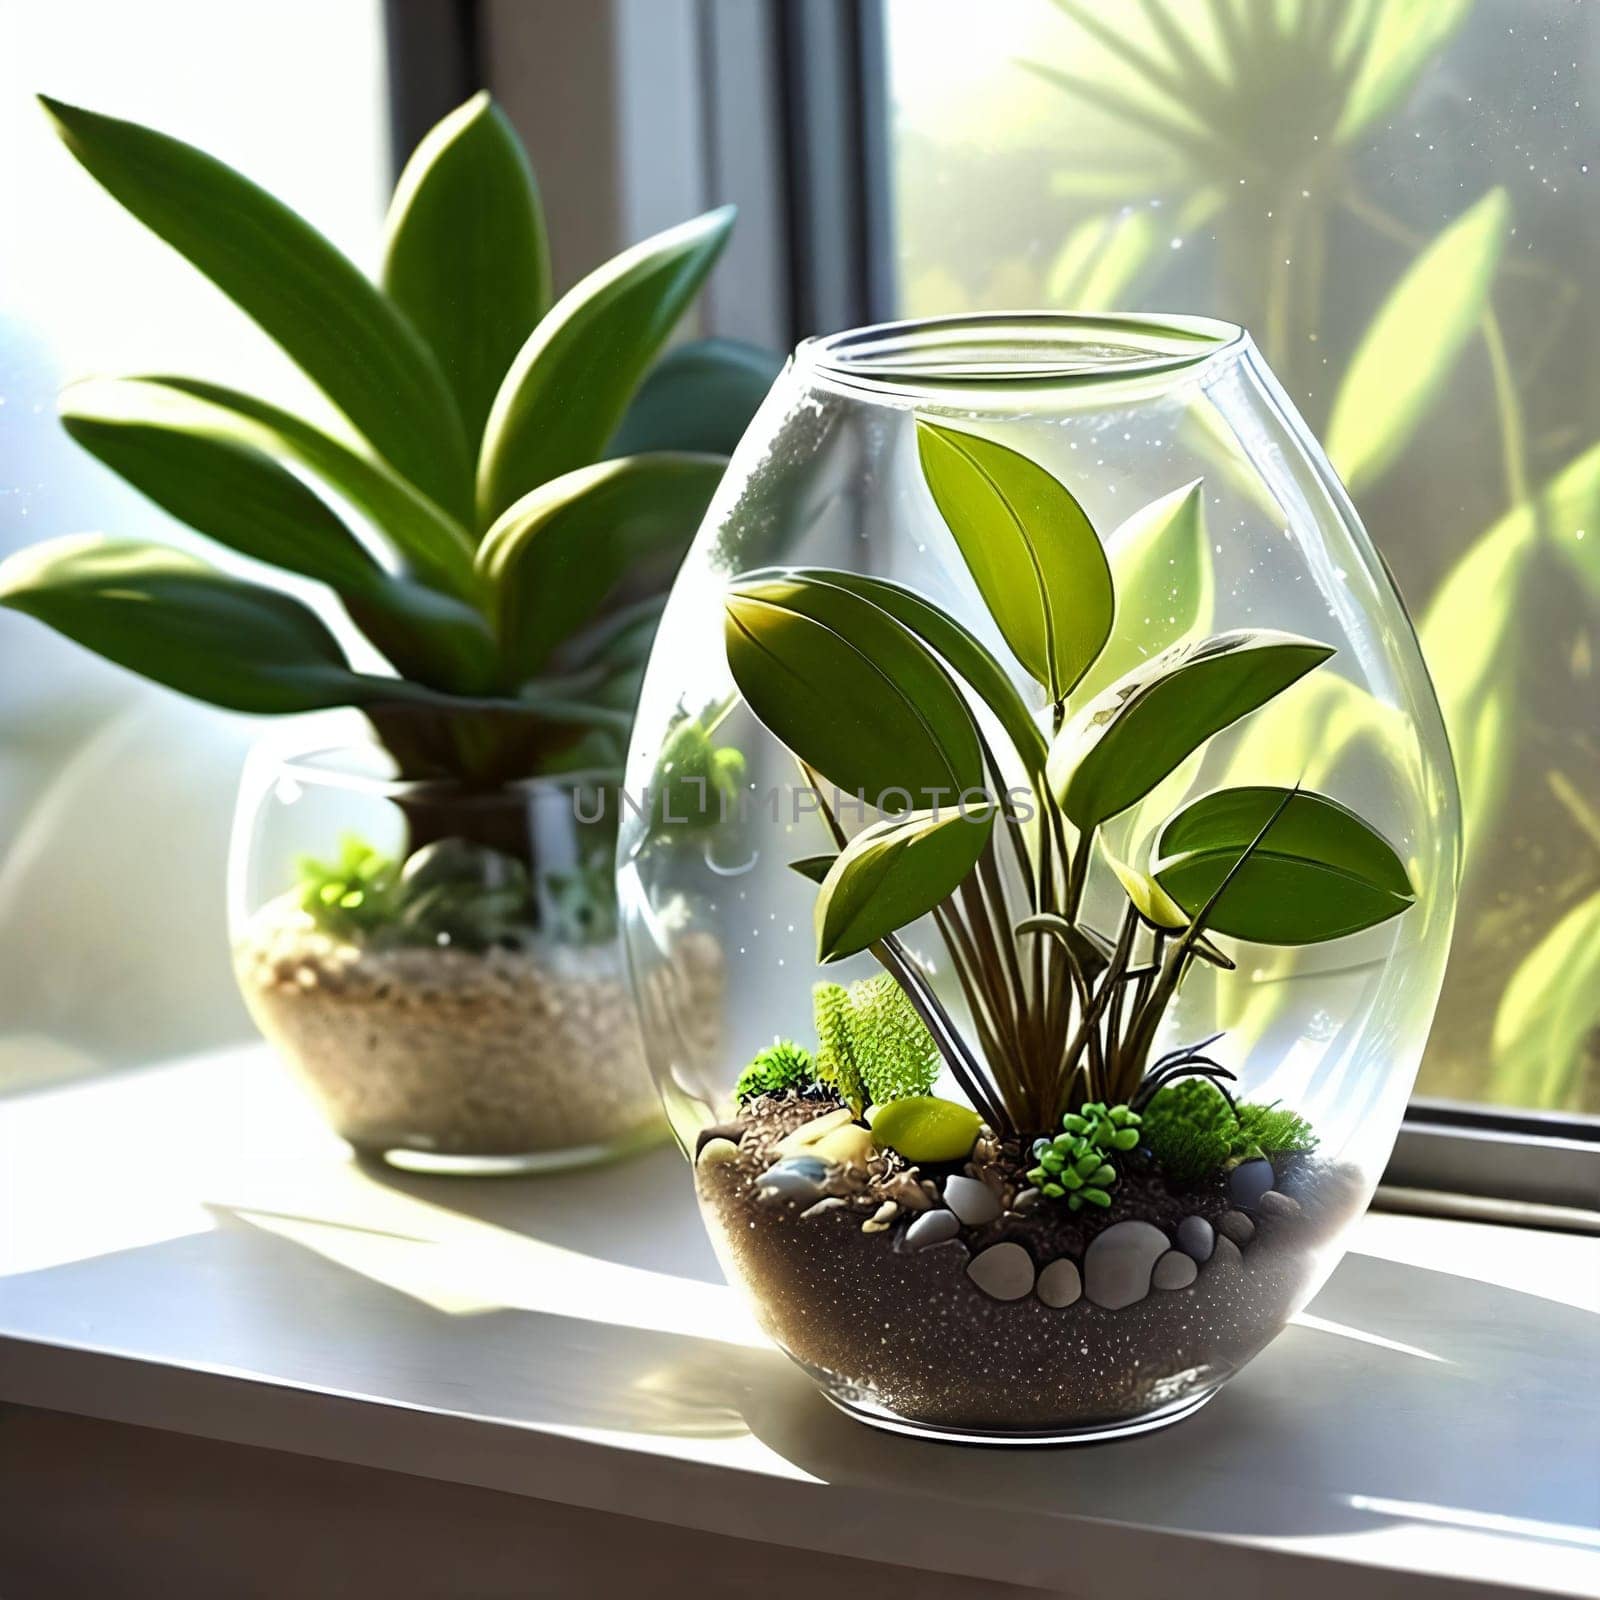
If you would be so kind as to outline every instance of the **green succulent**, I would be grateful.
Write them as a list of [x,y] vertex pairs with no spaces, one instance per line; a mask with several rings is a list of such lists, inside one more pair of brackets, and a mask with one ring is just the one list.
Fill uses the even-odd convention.
[[1168,1177],[1180,1182],[1196,1182],[1249,1158],[1312,1150],[1318,1141],[1308,1121],[1280,1106],[1245,1103],[1234,1106],[1214,1084],[1202,1078],[1190,1078],[1164,1086],[1151,1097],[1143,1114],[1142,1141]]
[[1116,1154],[1134,1149],[1139,1142],[1141,1117],[1126,1105],[1108,1107],[1102,1102],[1090,1102],[1062,1118],[1062,1132],[1051,1138],[1039,1138],[1031,1148],[1037,1164],[1027,1173],[1030,1182],[1049,1199],[1064,1199],[1073,1212],[1088,1204],[1103,1209],[1111,1205],[1110,1190],[1119,1179],[1114,1160]]
[[524,864],[509,855],[458,839],[439,840],[413,853],[403,864],[352,834],[342,838],[339,854],[331,863],[304,856],[299,862],[298,905],[324,933],[349,942],[380,947],[445,945],[479,951],[525,939],[531,922],[530,881]]
[[[540,197],[523,148],[499,107],[479,94],[431,130],[405,167],[390,208],[383,266],[374,282],[283,203],[207,154],[152,129],[49,100],[43,103],[67,149],[118,202],[188,260],[287,353],[349,425],[337,434],[256,394],[190,378],[144,376],[75,384],[63,396],[62,420],[71,437],[138,491],[217,546],[280,576],[323,584],[391,670],[358,670],[317,610],[279,587],[161,543],[91,537],[50,540],[0,563],[0,605],[30,615],[114,663],[170,688],[231,710],[280,715],[350,705],[363,711],[403,777],[477,793],[526,777],[581,768],[618,770],[659,605],[743,429],[779,365],[759,351],[711,340],[655,360],[718,258],[734,221],[731,207],[713,211],[631,247],[554,300]],[[474,838],[472,807],[446,831]],[[504,845],[532,866],[532,838]]]
[[766,1094],[776,1095],[804,1090],[817,1082],[816,1065],[810,1053],[796,1043],[786,1040],[775,1040],[773,1044],[760,1051],[741,1075],[735,1087],[735,1098],[742,1103]]
[[935,1042],[902,988],[886,973],[845,986],[828,983],[817,984],[813,991],[815,1021],[820,1043],[819,1072],[858,1113],[868,1104],[885,1104],[896,1099],[927,1095],[938,1075],[940,1056]]

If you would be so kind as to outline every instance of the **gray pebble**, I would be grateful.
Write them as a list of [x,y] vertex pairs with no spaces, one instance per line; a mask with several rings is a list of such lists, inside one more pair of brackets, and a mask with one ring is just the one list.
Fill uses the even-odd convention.
[[963,1225],[976,1227],[995,1220],[1001,1213],[1000,1201],[987,1185],[975,1179],[957,1175],[947,1180],[943,1196],[945,1203]]
[[1210,1259],[1215,1245],[1215,1231],[1210,1222],[1201,1216],[1191,1215],[1182,1219],[1176,1230],[1176,1246],[1200,1264]]
[[1038,1189],[1028,1187],[1019,1191],[1013,1200],[1011,1206],[1012,1211],[1019,1215],[1027,1215],[1037,1208],[1043,1197]]
[[1274,1187],[1275,1177],[1270,1161],[1259,1157],[1243,1162],[1232,1171],[1229,1177],[1229,1195],[1234,1205],[1253,1210],[1263,1194]]
[[1046,1305],[1053,1308],[1064,1308],[1075,1303],[1082,1295],[1082,1278],[1077,1264],[1070,1257],[1061,1257],[1051,1262],[1040,1271],[1036,1286],[1037,1297]]
[[1255,1226],[1252,1220],[1241,1211],[1231,1210],[1224,1214],[1217,1224],[1217,1231],[1236,1245],[1242,1246],[1250,1242],[1255,1232]]
[[1257,1204],[1259,1210],[1263,1215],[1283,1219],[1297,1218],[1302,1215],[1302,1207],[1296,1199],[1273,1188],[1262,1194]]
[[1229,1269],[1243,1269],[1244,1259],[1239,1247],[1231,1240],[1220,1233],[1215,1242],[1214,1254],[1208,1265],[1208,1271],[1213,1272]]
[[911,1249],[920,1249],[955,1238],[959,1231],[960,1224],[954,1213],[947,1210],[929,1210],[917,1216],[906,1229],[905,1242]]
[[985,1293],[998,1300],[1009,1301],[1020,1299],[1032,1291],[1035,1280],[1034,1266],[1026,1250],[1016,1243],[1004,1242],[989,1247],[973,1258],[967,1265],[968,1276]]
[[757,1178],[758,1198],[769,1203],[779,1200],[812,1202],[821,1197],[821,1179],[826,1176],[826,1165],[813,1158],[789,1158],[774,1164]]
[[1156,1261],[1151,1280],[1155,1288],[1169,1291],[1187,1288],[1195,1282],[1198,1272],[1197,1263],[1192,1256],[1180,1250],[1170,1250]]
[[1145,1221],[1126,1220],[1113,1224],[1094,1237],[1085,1254],[1083,1274],[1087,1298],[1103,1308],[1117,1310],[1143,1299],[1149,1292],[1151,1271],[1155,1261],[1169,1249],[1170,1241],[1160,1229]]

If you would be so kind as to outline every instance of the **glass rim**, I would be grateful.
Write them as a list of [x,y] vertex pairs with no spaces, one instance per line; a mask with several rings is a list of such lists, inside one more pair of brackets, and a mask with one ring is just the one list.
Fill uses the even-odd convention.
[[1197,315],[1022,311],[953,315],[879,323],[802,340],[793,357],[796,370],[836,388],[912,398],[951,389],[970,399],[985,390],[1005,392],[1043,387],[1100,385],[1189,371],[1220,356],[1241,353],[1249,344],[1249,334],[1237,324]]
[[361,766],[359,758],[387,755],[380,743],[328,739],[304,744],[278,744],[269,740],[259,741],[251,752],[252,759],[269,765],[273,780],[288,779],[311,788],[336,789],[423,804],[432,802],[456,807],[501,807],[521,796],[531,798],[545,794],[569,794],[577,788],[616,785],[621,777],[616,768],[588,767],[567,772],[529,775],[490,785],[470,786],[448,778],[401,778]]

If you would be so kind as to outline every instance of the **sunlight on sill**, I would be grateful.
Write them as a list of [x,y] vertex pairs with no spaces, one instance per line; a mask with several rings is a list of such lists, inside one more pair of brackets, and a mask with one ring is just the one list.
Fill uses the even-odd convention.
[[1430,1362],[1453,1365],[1449,1359],[1412,1345],[1361,1329],[1342,1324],[1302,1311],[1292,1319],[1293,1325],[1351,1340]]

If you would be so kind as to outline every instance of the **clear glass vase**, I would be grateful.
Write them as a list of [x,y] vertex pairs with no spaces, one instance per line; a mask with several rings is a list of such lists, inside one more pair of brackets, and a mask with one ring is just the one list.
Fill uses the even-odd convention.
[[[777,1342],[840,1407],[883,1427],[1012,1443],[1090,1439],[1158,1426],[1193,1411],[1286,1325],[1337,1262],[1396,1136],[1434,1010],[1455,913],[1459,800],[1444,729],[1406,611],[1318,444],[1239,328],[1188,318],[978,317],[870,328],[800,346],[737,452],[681,573],[656,638],[632,742],[619,844],[619,902],[649,1059],[724,1268]],[[1099,823],[1093,843],[1068,826],[1055,865],[1038,861],[1045,823],[1012,812],[985,879],[847,960],[819,964],[819,879],[845,838],[882,818],[842,797],[754,712],[730,665],[731,592],[769,594],[821,570],[830,582],[901,585],[900,613],[955,685],[982,739],[1006,749],[992,710],[1014,692],[1045,743],[1125,693],[1154,664],[1229,630],[1281,630],[1333,653],[1168,769],[1153,791]],[[1405,910],[1347,935],[1291,944],[1216,935],[1207,956],[1158,901],[1135,905],[1116,862],[1157,870],[1151,840],[1201,798],[1242,786],[1357,819],[1408,886]],[[1115,579],[1115,618],[1101,654],[1058,704],[1026,669],[981,580],[982,541],[969,548],[953,534],[961,506],[936,501],[918,440],[923,424],[1004,446],[1076,498]],[[945,1147],[897,1088],[847,1089],[843,1065],[874,1043],[872,1007],[911,997],[951,1126],[977,1111],[973,1133]],[[1031,1021],[1001,1045],[951,921],[975,909],[1021,957],[995,981]],[[661,791],[691,747],[740,781],[725,785],[712,828],[662,834]],[[1078,886],[1060,951],[1035,957],[1021,922],[1035,891],[1029,873]],[[1141,1109],[1099,1175],[1078,1178],[1074,1139],[1102,1137],[1085,1084]],[[832,716],[870,736],[889,679],[865,670],[818,713],[816,738]],[[715,948],[727,974],[712,1026],[673,979],[690,948]],[[975,690],[971,655],[954,662],[927,608],[968,631],[1010,685]],[[991,1083],[1045,1051],[1045,1101],[1003,1096]],[[1195,1159],[1174,1107],[1220,1107]],[[1084,1013],[1108,962],[1122,961],[1118,1008]],[[1163,1013],[1148,994],[1181,945],[1181,983]],[[988,776],[996,788],[1029,782],[1008,756]],[[830,623],[829,647],[860,643],[847,620]],[[1129,1017],[1155,1018],[1135,1046]]]
[[[614,782],[579,773],[480,790],[394,779],[392,760],[376,744],[329,744],[315,722],[260,741],[247,762],[235,821],[228,896],[236,975],[251,1015],[338,1133],[359,1150],[413,1170],[463,1174],[551,1170],[616,1157],[663,1134],[618,939],[611,866],[615,845]],[[698,967],[690,983],[710,1005],[716,971]]]

